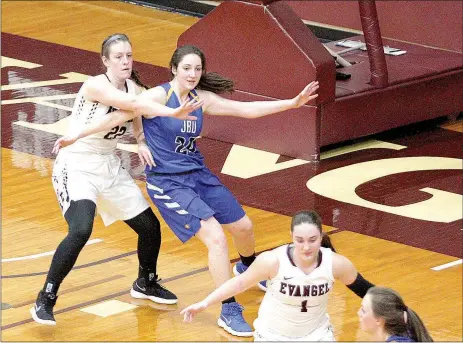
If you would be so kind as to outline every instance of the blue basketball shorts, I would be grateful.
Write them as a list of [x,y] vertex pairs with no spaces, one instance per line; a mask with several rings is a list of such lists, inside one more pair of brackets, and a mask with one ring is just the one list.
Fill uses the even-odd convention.
[[178,174],[168,174],[164,175],[156,174],[148,174],[146,180],[146,185],[147,191],[151,199],[160,212],[163,218],[174,233],[183,243],[189,240],[201,227],[200,220],[206,220],[213,216],[221,224],[229,224],[237,221],[245,216],[245,212],[241,206],[228,188],[223,185],[218,178],[208,168],[204,168],[190,173]]

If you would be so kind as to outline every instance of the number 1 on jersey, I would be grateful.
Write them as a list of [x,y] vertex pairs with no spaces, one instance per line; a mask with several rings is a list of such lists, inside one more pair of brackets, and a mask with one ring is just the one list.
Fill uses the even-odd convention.
[[307,307],[307,300],[305,300],[301,302],[301,312],[308,312]]

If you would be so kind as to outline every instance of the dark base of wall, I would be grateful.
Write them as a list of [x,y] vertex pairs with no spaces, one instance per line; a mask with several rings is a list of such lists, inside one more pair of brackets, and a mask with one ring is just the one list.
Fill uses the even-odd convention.
[[[183,14],[200,18],[203,17],[215,8],[215,6],[201,3],[189,0],[121,0],[121,1],[155,8],[161,10]],[[358,33],[347,31],[339,30],[313,25],[305,24],[319,40],[324,43],[339,40],[346,39],[358,35]]]

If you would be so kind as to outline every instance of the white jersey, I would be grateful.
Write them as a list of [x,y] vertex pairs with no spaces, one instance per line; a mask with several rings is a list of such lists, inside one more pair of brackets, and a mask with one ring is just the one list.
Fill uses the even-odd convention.
[[[99,132],[88,136],[78,140],[73,144],[63,149],[67,152],[71,152],[84,153],[89,152],[103,155],[114,154],[118,141],[128,130],[131,123],[127,122],[115,127],[108,131]],[[83,98],[82,87],[78,94],[71,113],[68,134],[72,134],[81,130],[84,126],[92,123],[96,120],[118,109],[96,102],[92,102]],[[136,94],[136,88],[135,83],[129,79],[126,82],[126,91],[130,94]]]
[[[122,167],[121,159],[116,154],[117,142],[121,136],[127,132],[129,123],[125,123],[105,132],[100,132],[80,139],[73,144],[60,150],[54,165],[52,178],[54,187],[63,215],[64,215],[70,206],[72,201],[87,199],[93,201],[97,206],[98,211],[101,215],[106,226],[117,220],[127,220],[133,218],[148,208],[149,205],[135,182],[126,169]],[[76,99],[70,119],[69,133],[73,133],[96,120],[118,109],[100,103],[87,101],[83,97],[81,88]],[[136,87],[133,81],[126,80],[126,91],[131,94],[136,94]]]
[[327,248],[320,248],[319,264],[310,274],[306,274],[295,265],[290,254],[290,245],[284,245],[273,250],[279,260],[279,267],[278,274],[267,282],[267,290],[259,309],[258,316],[254,324],[256,331],[273,333],[281,337],[297,339],[308,336],[321,327],[330,327],[327,309],[328,293],[332,288],[334,280],[332,269],[333,252]]

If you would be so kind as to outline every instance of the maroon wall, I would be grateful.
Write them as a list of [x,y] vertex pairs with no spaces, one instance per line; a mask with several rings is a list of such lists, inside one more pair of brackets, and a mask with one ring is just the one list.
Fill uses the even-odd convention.
[[[463,1],[407,1],[377,0],[376,4],[382,36],[390,38],[462,52]],[[361,30],[361,26],[358,8],[358,1],[286,1],[301,18],[312,21],[350,29]]]
[[321,85],[317,102],[322,103],[334,101],[335,73],[335,61],[315,36],[306,27],[288,5],[278,1],[266,7],[251,3],[226,1],[183,33],[178,40],[178,45],[191,44],[200,47],[207,57],[207,70],[218,72],[234,80],[238,90],[278,99],[291,98],[298,94],[310,81],[318,80]]

